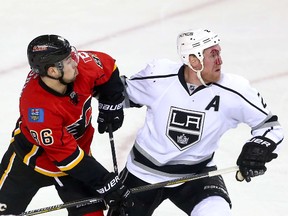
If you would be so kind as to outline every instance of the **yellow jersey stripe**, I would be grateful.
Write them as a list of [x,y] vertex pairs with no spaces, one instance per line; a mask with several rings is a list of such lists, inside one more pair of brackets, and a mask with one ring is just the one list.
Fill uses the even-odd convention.
[[19,128],[18,128],[14,130],[13,137],[11,138],[10,145],[13,141],[14,143],[14,137],[19,134],[21,133],[21,129]]
[[37,152],[39,148],[38,146],[34,145],[33,146],[31,150],[24,158],[23,162],[27,165],[29,165],[30,158],[37,153]]
[[7,177],[10,171],[11,171],[12,165],[14,161],[16,155],[15,152],[14,152],[11,157],[9,161],[9,163],[7,169],[6,169],[1,177],[0,182],[0,189],[1,189],[5,181],[5,180]]
[[117,67],[116,63],[115,65],[114,63],[113,72],[114,72]]
[[70,170],[73,168],[83,159],[84,155],[84,151],[78,147],[79,151],[79,153],[77,157],[75,159],[65,166],[58,166],[58,167],[61,171],[65,171]]
[[21,129],[19,128],[18,128],[14,130],[14,136],[15,136],[21,133]]
[[37,171],[37,172],[50,177],[59,177],[67,175],[67,174],[60,171],[58,172],[52,172],[44,169],[37,166],[35,166],[34,170]]

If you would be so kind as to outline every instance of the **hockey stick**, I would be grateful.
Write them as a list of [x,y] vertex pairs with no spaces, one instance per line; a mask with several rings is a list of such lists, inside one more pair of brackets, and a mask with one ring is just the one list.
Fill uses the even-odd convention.
[[239,171],[239,170],[238,166],[234,166],[228,168],[211,171],[206,172],[198,174],[187,175],[187,176],[171,180],[161,182],[153,184],[147,185],[142,186],[130,189],[132,193],[137,193],[149,190],[160,188],[173,185],[180,184],[190,181],[192,181],[204,178],[216,176],[228,173],[235,172]]
[[[130,189],[132,193],[137,193],[150,190],[164,187],[183,183],[209,177],[211,177],[228,173],[234,172],[239,170],[238,166],[234,166],[228,168],[211,171],[206,172],[194,175],[188,175],[188,176],[175,179],[161,182],[153,184],[142,186]],[[87,199],[61,204],[56,205],[24,212],[17,216],[28,216],[40,214],[49,212],[66,208],[85,205],[92,204],[102,201],[102,199],[100,198],[89,198]]]
[[46,213],[53,211],[59,210],[72,207],[83,206],[98,203],[104,201],[100,198],[89,198],[87,199],[86,199],[75,201],[65,203],[51,206],[38,209],[27,211],[20,214],[17,216],[29,216],[41,214]]
[[114,140],[112,126],[111,124],[108,125],[109,137],[110,143],[112,155],[114,170],[114,171],[116,174],[117,176],[118,174],[118,167],[117,163],[116,154]]
[[[113,162],[114,170],[117,176],[119,174],[118,170],[118,166],[117,162],[115,146],[114,141],[113,133],[112,124],[109,124],[108,127],[109,137],[111,149]],[[120,216],[124,216],[126,215],[125,212],[124,208],[120,207]]]

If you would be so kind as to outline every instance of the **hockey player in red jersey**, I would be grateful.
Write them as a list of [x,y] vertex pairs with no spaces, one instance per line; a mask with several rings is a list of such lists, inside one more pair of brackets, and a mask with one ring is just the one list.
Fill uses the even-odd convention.
[[92,97],[97,97],[99,101],[98,131],[102,133],[107,132],[110,124],[114,131],[121,127],[123,120],[123,85],[119,77],[119,72],[114,59],[105,53],[93,51],[77,51],[66,39],[56,35],[42,35],[31,41],[27,49],[28,58],[31,70],[28,75],[20,97],[20,117],[12,134],[11,143],[2,159],[0,167],[0,200],[1,206],[0,215],[20,214],[25,211],[29,203],[40,188],[46,186],[55,185],[60,198],[65,202],[73,201],[89,197],[101,197],[106,202],[68,208],[69,215],[78,215],[101,216],[106,207],[105,203],[112,207],[120,205],[128,205],[131,201],[129,189],[123,185],[115,173],[110,173],[91,155],[90,148],[93,137],[94,129],[91,123],[92,108],[91,103]]
[[[126,166],[120,176],[124,184],[130,188],[176,179],[217,169],[216,162],[213,157],[219,146],[221,137],[225,132],[241,123],[248,125],[251,129],[251,138],[244,145],[237,159],[230,158],[238,165],[243,178],[237,175],[237,179],[249,182],[253,177],[264,174],[266,170],[266,164],[277,157],[276,149],[283,139],[283,130],[278,121],[278,117],[271,112],[258,91],[252,87],[246,79],[235,74],[223,73],[220,42],[219,36],[210,30],[203,29],[185,31],[179,34],[177,40],[178,54],[183,62],[179,63],[165,59],[157,59],[152,61],[144,68],[129,79],[124,77],[127,103],[131,106],[145,105],[147,109],[145,121],[143,127],[138,131],[134,145],[128,156]],[[189,216],[231,216],[231,201],[222,176],[211,177],[199,179],[181,184],[147,191],[135,194],[134,206],[126,210],[127,215],[148,216],[152,215],[154,210],[167,198]],[[109,211],[108,215],[117,216],[118,212]],[[231,148],[238,143],[231,142]]]

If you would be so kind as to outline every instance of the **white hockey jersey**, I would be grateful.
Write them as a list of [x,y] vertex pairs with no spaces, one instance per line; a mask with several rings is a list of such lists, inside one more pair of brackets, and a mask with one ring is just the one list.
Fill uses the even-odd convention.
[[265,136],[272,140],[278,145],[283,139],[283,134],[282,129],[278,122],[277,116],[272,115],[260,94],[255,89],[250,86],[248,81],[241,77],[236,75],[222,73],[220,81],[216,83],[211,83],[206,87],[201,85],[190,94],[186,83],[184,79],[184,66],[165,59],[151,61],[145,69],[125,81],[127,98],[131,104],[145,105],[147,109],[146,117],[144,125],[139,131],[136,138],[135,143],[128,157],[126,167],[133,174],[139,178],[149,183],[154,183],[172,179],[201,171],[204,167],[214,165],[213,158],[214,153],[219,146],[219,141],[222,135],[228,130],[235,127],[240,123],[244,123],[250,126],[253,136]]

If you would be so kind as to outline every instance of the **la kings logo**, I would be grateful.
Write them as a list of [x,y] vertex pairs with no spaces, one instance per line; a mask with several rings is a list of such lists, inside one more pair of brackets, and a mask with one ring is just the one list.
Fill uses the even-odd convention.
[[205,114],[204,112],[197,112],[195,111],[182,109],[174,107],[171,107],[168,120],[168,125],[166,130],[166,134],[168,137],[179,150],[184,150],[197,143],[201,138],[202,133],[203,129]]

